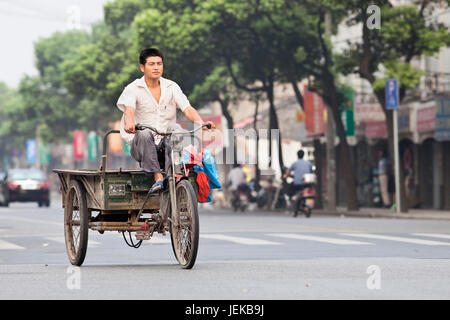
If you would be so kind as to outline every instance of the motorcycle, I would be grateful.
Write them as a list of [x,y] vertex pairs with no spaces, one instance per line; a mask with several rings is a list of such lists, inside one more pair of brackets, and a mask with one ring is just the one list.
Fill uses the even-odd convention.
[[292,202],[291,209],[291,213],[293,217],[297,217],[299,212],[303,212],[308,219],[310,217],[315,204],[315,199],[316,191],[315,193],[316,175],[314,174],[305,174],[302,179],[302,183],[301,187],[292,197],[291,204]]
[[239,185],[237,189],[238,190],[233,191],[233,195],[231,203],[233,209],[236,213],[240,209],[243,213],[247,208],[248,206],[251,201],[251,193],[250,195],[251,190],[247,184],[243,183],[243,184]]

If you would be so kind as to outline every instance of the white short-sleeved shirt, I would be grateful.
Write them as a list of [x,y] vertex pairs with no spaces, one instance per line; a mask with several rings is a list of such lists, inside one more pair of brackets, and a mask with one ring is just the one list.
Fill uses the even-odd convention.
[[[144,77],[137,79],[125,87],[117,102],[117,107],[124,112],[126,107],[131,107],[135,109],[135,113],[134,118],[136,123],[152,126],[159,131],[167,131],[168,127],[176,124],[176,110],[177,106],[183,112],[190,104],[186,96],[182,91],[178,84],[173,81],[160,77],[161,96],[158,104],[146,85]],[[134,137],[134,134],[127,133],[124,129],[124,116],[123,114],[120,125],[120,131],[122,138],[130,144]],[[155,143],[159,143],[162,137],[155,135]]]

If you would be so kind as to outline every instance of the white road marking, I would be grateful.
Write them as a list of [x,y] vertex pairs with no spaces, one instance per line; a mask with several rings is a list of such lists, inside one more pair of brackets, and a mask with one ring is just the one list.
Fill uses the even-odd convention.
[[25,248],[21,246],[5,241],[0,239],[0,250],[24,250]]
[[279,237],[293,239],[312,241],[322,242],[327,243],[341,245],[373,245],[373,243],[364,242],[333,238],[323,237],[309,235],[297,234],[281,233],[278,233],[274,234],[267,234],[267,235],[275,237]]
[[147,242],[148,245],[165,244],[171,244],[171,239],[169,234],[165,236],[157,234],[154,234],[150,240],[148,241]]
[[[65,244],[65,238],[63,237],[45,237],[45,239],[56,242],[60,243]],[[97,247],[102,244],[101,243],[93,240],[89,240],[88,238],[88,249],[89,247],[93,248]]]
[[450,245],[450,243],[441,242],[428,240],[424,240],[415,238],[409,238],[403,237],[389,236],[376,234],[356,233],[342,233],[342,235],[344,235],[353,237],[357,237],[373,239],[387,240],[394,241],[410,243],[425,245],[435,246],[438,245]]
[[212,239],[228,241],[240,244],[249,245],[280,245],[281,243],[266,240],[251,238],[237,237],[220,234],[200,234],[200,238]]
[[450,239],[450,234],[432,233],[412,233],[412,235],[428,237],[438,238],[445,239]]

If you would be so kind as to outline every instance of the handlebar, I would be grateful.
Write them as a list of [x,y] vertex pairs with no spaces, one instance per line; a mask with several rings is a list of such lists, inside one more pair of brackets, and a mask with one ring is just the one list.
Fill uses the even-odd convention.
[[141,130],[148,129],[154,132],[159,135],[163,136],[167,136],[175,134],[192,134],[197,131],[203,128],[204,127],[208,127],[206,128],[211,129],[211,124],[209,123],[204,123],[199,127],[193,130],[187,131],[182,131],[178,132],[174,131],[170,132],[159,132],[158,130],[151,126],[138,124],[135,125],[135,129],[137,130]]

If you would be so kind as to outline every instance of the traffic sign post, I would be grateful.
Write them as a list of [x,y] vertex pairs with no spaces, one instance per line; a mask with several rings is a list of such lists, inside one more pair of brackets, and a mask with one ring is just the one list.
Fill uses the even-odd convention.
[[398,129],[398,112],[399,100],[398,79],[390,79],[386,81],[385,89],[386,107],[387,110],[393,110],[393,118],[394,152],[394,163],[396,192],[396,209],[397,213],[400,213],[401,204],[400,187],[400,175],[399,152]]

